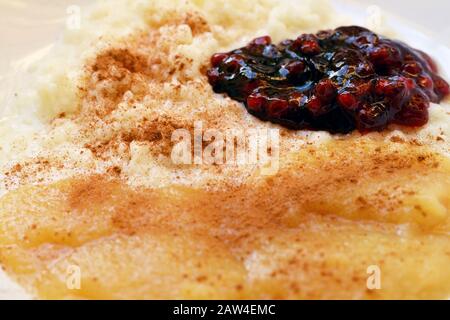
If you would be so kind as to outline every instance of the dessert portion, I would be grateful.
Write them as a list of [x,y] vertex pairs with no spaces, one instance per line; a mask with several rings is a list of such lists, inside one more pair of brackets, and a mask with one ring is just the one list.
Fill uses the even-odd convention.
[[275,46],[269,36],[256,38],[245,47],[226,53],[217,53],[211,58],[212,68],[208,72],[209,81],[217,93],[225,92],[234,99],[245,103],[248,111],[261,119],[285,125],[292,128],[301,129],[327,130],[333,133],[347,133],[355,129],[364,132],[384,129],[391,123],[415,127],[425,125],[428,120],[428,109],[430,102],[438,103],[450,93],[450,88],[447,82],[438,75],[436,65],[427,54],[411,48],[405,44],[382,37],[364,28],[352,26],[310,34],[304,34],[293,40],[285,40]]
[[[392,123],[371,129],[341,134],[311,128],[295,130],[258,119],[247,112],[248,97],[216,94],[210,84],[211,70],[223,68],[220,56],[210,59],[216,52],[230,52],[260,35],[271,34],[274,43],[324,29],[334,30],[348,21],[339,16],[326,1],[261,0],[257,1],[157,1],[112,0],[96,2],[83,16],[80,30],[69,30],[48,56],[35,62],[20,80],[26,85],[15,90],[1,110],[0,133],[0,262],[6,273],[36,298],[106,299],[110,298],[171,299],[325,299],[448,298],[450,294],[450,192],[450,116],[445,98],[438,106],[437,75],[433,78],[433,90],[423,91],[427,97],[428,121],[420,126],[405,126]],[[177,164],[172,159],[173,133],[180,128],[193,135],[201,121],[201,133],[239,131],[247,147],[250,130],[279,130],[279,146],[270,153],[278,155],[278,171],[263,175],[263,164],[247,162]],[[381,271],[381,289],[367,286],[374,266]],[[416,58],[431,77],[438,73],[422,54]],[[419,90],[420,82],[413,79],[415,90],[405,91],[404,105],[410,102],[406,96]],[[75,270],[79,271],[80,288],[71,286]],[[360,101],[385,95],[377,93]],[[278,96],[279,85],[271,87]],[[203,140],[205,148],[212,141]],[[439,62],[443,57],[433,56]]]

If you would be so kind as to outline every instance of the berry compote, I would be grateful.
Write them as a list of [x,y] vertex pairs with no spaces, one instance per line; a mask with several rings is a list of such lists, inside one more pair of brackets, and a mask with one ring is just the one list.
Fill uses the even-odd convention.
[[273,44],[269,36],[256,38],[245,47],[226,53],[215,53],[211,59],[212,68],[208,70],[207,76],[215,92],[227,94],[233,99],[244,103],[248,111],[262,120],[266,120],[296,129],[326,130],[333,133],[347,133],[356,129],[362,132],[383,130],[391,123],[414,127],[422,126],[428,122],[428,109],[430,102],[439,103],[449,92],[449,84],[437,74],[437,66],[428,55],[403,43],[382,37],[367,29],[355,25],[311,34],[304,34],[293,40],[285,40],[277,45]]

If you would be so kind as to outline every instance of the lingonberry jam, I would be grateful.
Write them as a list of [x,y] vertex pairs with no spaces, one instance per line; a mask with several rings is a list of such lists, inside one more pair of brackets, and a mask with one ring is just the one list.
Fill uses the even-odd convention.
[[226,53],[219,53],[212,56],[211,60],[212,68],[208,70],[207,76],[215,92],[228,94],[231,98],[244,103],[248,111],[257,117],[295,129],[326,130],[333,133],[347,133],[357,129],[362,132],[381,130],[391,123],[415,127],[425,125],[428,120],[428,109],[430,102],[439,103],[450,91],[448,83],[438,75],[436,66],[429,56],[402,43],[382,37],[362,27],[349,26],[330,31],[322,31],[315,34],[304,34],[293,40],[285,40],[275,46],[268,36],[255,39],[245,47]]

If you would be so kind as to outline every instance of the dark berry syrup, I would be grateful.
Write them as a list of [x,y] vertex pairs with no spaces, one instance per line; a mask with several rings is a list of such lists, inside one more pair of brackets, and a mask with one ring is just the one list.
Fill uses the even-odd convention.
[[233,99],[244,103],[250,113],[261,119],[280,124],[293,129],[327,130],[332,133],[347,133],[356,129],[361,132],[378,131],[383,130],[391,123],[414,127],[421,127],[428,122],[428,109],[430,102],[438,103],[450,93],[449,84],[438,75],[436,65],[428,55],[403,43],[382,37],[362,27],[352,26],[338,28],[332,31],[322,31],[315,34],[304,34],[293,40],[286,40],[277,45],[273,44],[270,37],[266,36],[255,39],[245,47],[226,53],[219,53],[212,56],[211,61],[212,67],[207,73],[209,81],[216,93],[225,93]]

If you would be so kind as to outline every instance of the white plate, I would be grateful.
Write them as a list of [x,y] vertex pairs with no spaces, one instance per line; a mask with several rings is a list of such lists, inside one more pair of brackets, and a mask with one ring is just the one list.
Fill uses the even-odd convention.
[[[385,17],[385,29],[396,34],[398,38],[417,48],[421,49],[433,56],[440,65],[442,74],[448,79],[450,78],[450,64],[446,64],[450,59],[450,25],[446,19],[450,10],[450,2],[439,0],[426,0],[426,5],[423,0],[332,0],[338,10],[352,18],[349,24],[363,24],[376,22],[379,17]],[[16,61],[20,61],[25,57],[36,52],[52,43],[64,29],[71,6],[76,5],[82,8],[92,0],[0,0],[0,81],[2,76],[11,70]],[[15,285],[0,271],[0,299],[29,298],[20,288]]]

